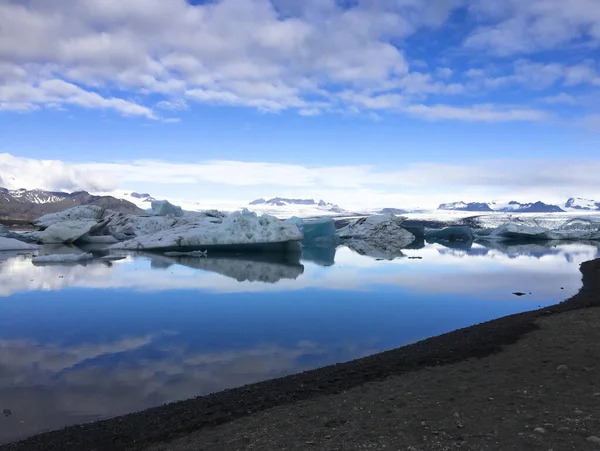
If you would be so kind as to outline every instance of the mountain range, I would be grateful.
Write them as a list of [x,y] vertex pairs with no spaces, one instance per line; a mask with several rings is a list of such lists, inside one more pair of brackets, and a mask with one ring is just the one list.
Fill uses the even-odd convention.
[[307,206],[334,213],[344,213],[346,211],[335,204],[329,203],[322,200],[316,201],[313,199],[294,199],[277,197],[267,200],[262,198],[249,202],[250,206],[284,207],[295,206]]
[[580,198],[569,198],[563,206],[549,204],[539,201],[531,203],[523,203],[515,201],[511,201],[507,203],[491,202],[487,203],[475,202],[471,202],[467,203],[462,201],[442,204],[438,207],[438,210],[455,211],[486,212],[494,212],[535,213],[549,213],[571,211],[575,210],[596,211],[600,211],[600,203],[592,200]]
[[48,191],[37,189],[29,190],[23,189],[11,190],[0,187],[0,219],[22,220],[29,221],[45,214],[58,212],[79,205],[94,205],[124,213],[140,214],[144,211],[131,202],[111,196],[97,196],[84,191],[69,193]]
[[[59,211],[79,205],[96,205],[123,213],[142,214],[151,207],[151,202],[157,199],[147,193],[123,193],[121,197],[93,195],[85,191],[69,193],[35,189],[29,190],[23,189],[11,190],[0,187],[0,219],[7,219],[29,221],[42,215]],[[344,209],[335,204],[322,200],[275,197],[267,200],[263,198],[251,201],[248,205],[249,209],[283,217],[296,215],[306,217],[324,215],[348,215],[372,213],[391,214],[404,214],[418,211],[391,207],[382,209],[357,212],[352,212]],[[600,202],[588,199],[573,197],[567,200],[564,205],[553,205],[542,202],[524,203],[513,201],[507,203],[493,202],[457,202],[440,204],[438,210],[444,211],[487,212],[539,213],[548,213],[568,211],[600,211]],[[187,208],[196,209],[195,205]]]

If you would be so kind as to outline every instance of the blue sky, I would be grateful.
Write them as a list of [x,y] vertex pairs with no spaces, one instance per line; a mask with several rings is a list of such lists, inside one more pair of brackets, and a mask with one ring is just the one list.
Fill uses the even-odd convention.
[[455,200],[539,200],[562,202],[573,195],[600,199],[596,174],[600,173],[600,11],[598,0],[501,0],[368,0],[343,1],[321,0],[222,0],[214,2],[85,0],[50,2],[39,0],[9,0],[0,4],[0,186],[64,190],[85,189],[97,192],[149,191],[157,197],[241,206],[254,198],[276,196],[323,198],[346,207],[367,206],[424,207]]

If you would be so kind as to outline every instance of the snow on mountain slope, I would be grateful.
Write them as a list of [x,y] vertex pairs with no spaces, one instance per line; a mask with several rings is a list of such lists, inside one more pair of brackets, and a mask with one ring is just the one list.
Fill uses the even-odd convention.
[[317,201],[313,199],[292,199],[276,197],[268,200],[262,199],[258,199],[251,202],[246,208],[259,214],[265,213],[280,218],[288,218],[292,216],[302,217],[325,216],[331,215],[332,216],[349,213],[335,204],[321,200]]
[[31,190],[22,189],[12,190],[3,189],[0,194],[7,202],[16,201],[27,203],[42,204],[59,202],[69,197],[69,193],[51,192],[37,189]]
[[565,208],[571,210],[600,210],[600,203],[593,200],[575,197],[567,200],[565,204]]
[[487,203],[476,202],[466,203],[461,201],[459,202],[447,203],[441,204],[438,208],[439,210],[462,211],[480,211],[478,212],[487,211],[493,211]]

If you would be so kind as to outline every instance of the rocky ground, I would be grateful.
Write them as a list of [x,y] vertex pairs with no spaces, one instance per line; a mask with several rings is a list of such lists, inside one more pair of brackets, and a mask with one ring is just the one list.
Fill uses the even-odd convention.
[[165,406],[126,416],[40,435],[19,443],[3,446],[0,450],[141,450],[150,451],[219,450],[357,450],[364,449],[409,450],[600,450],[600,259],[582,264],[583,287],[578,295],[564,303],[533,312],[510,316],[457,331],[367,358]]

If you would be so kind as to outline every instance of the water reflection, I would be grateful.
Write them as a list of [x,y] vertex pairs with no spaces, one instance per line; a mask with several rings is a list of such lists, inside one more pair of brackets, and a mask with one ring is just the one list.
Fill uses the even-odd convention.
[[[126,259],[110,263],[93,261],[86,266],[33,266],[29,256],[0,252],[0,409],[9,408],[13,415],[0,418],[0,444],[47,429],[117,415],[168,402],[364,356],[492,318],[555,303],[575,293],[580,287],[579,263],[600,256],[596,244],[568,242],[527,245],[475,244],[468,249],[454,249],[436,244],[402,251],[407,258],[380,261],[364,256],[346,247],[306,247],[301,260],[277,256],[222,256],[218,258],[168,257],[150,254],[129,254]],[[514,290],[529,293],[520,298],[510,295]]]

